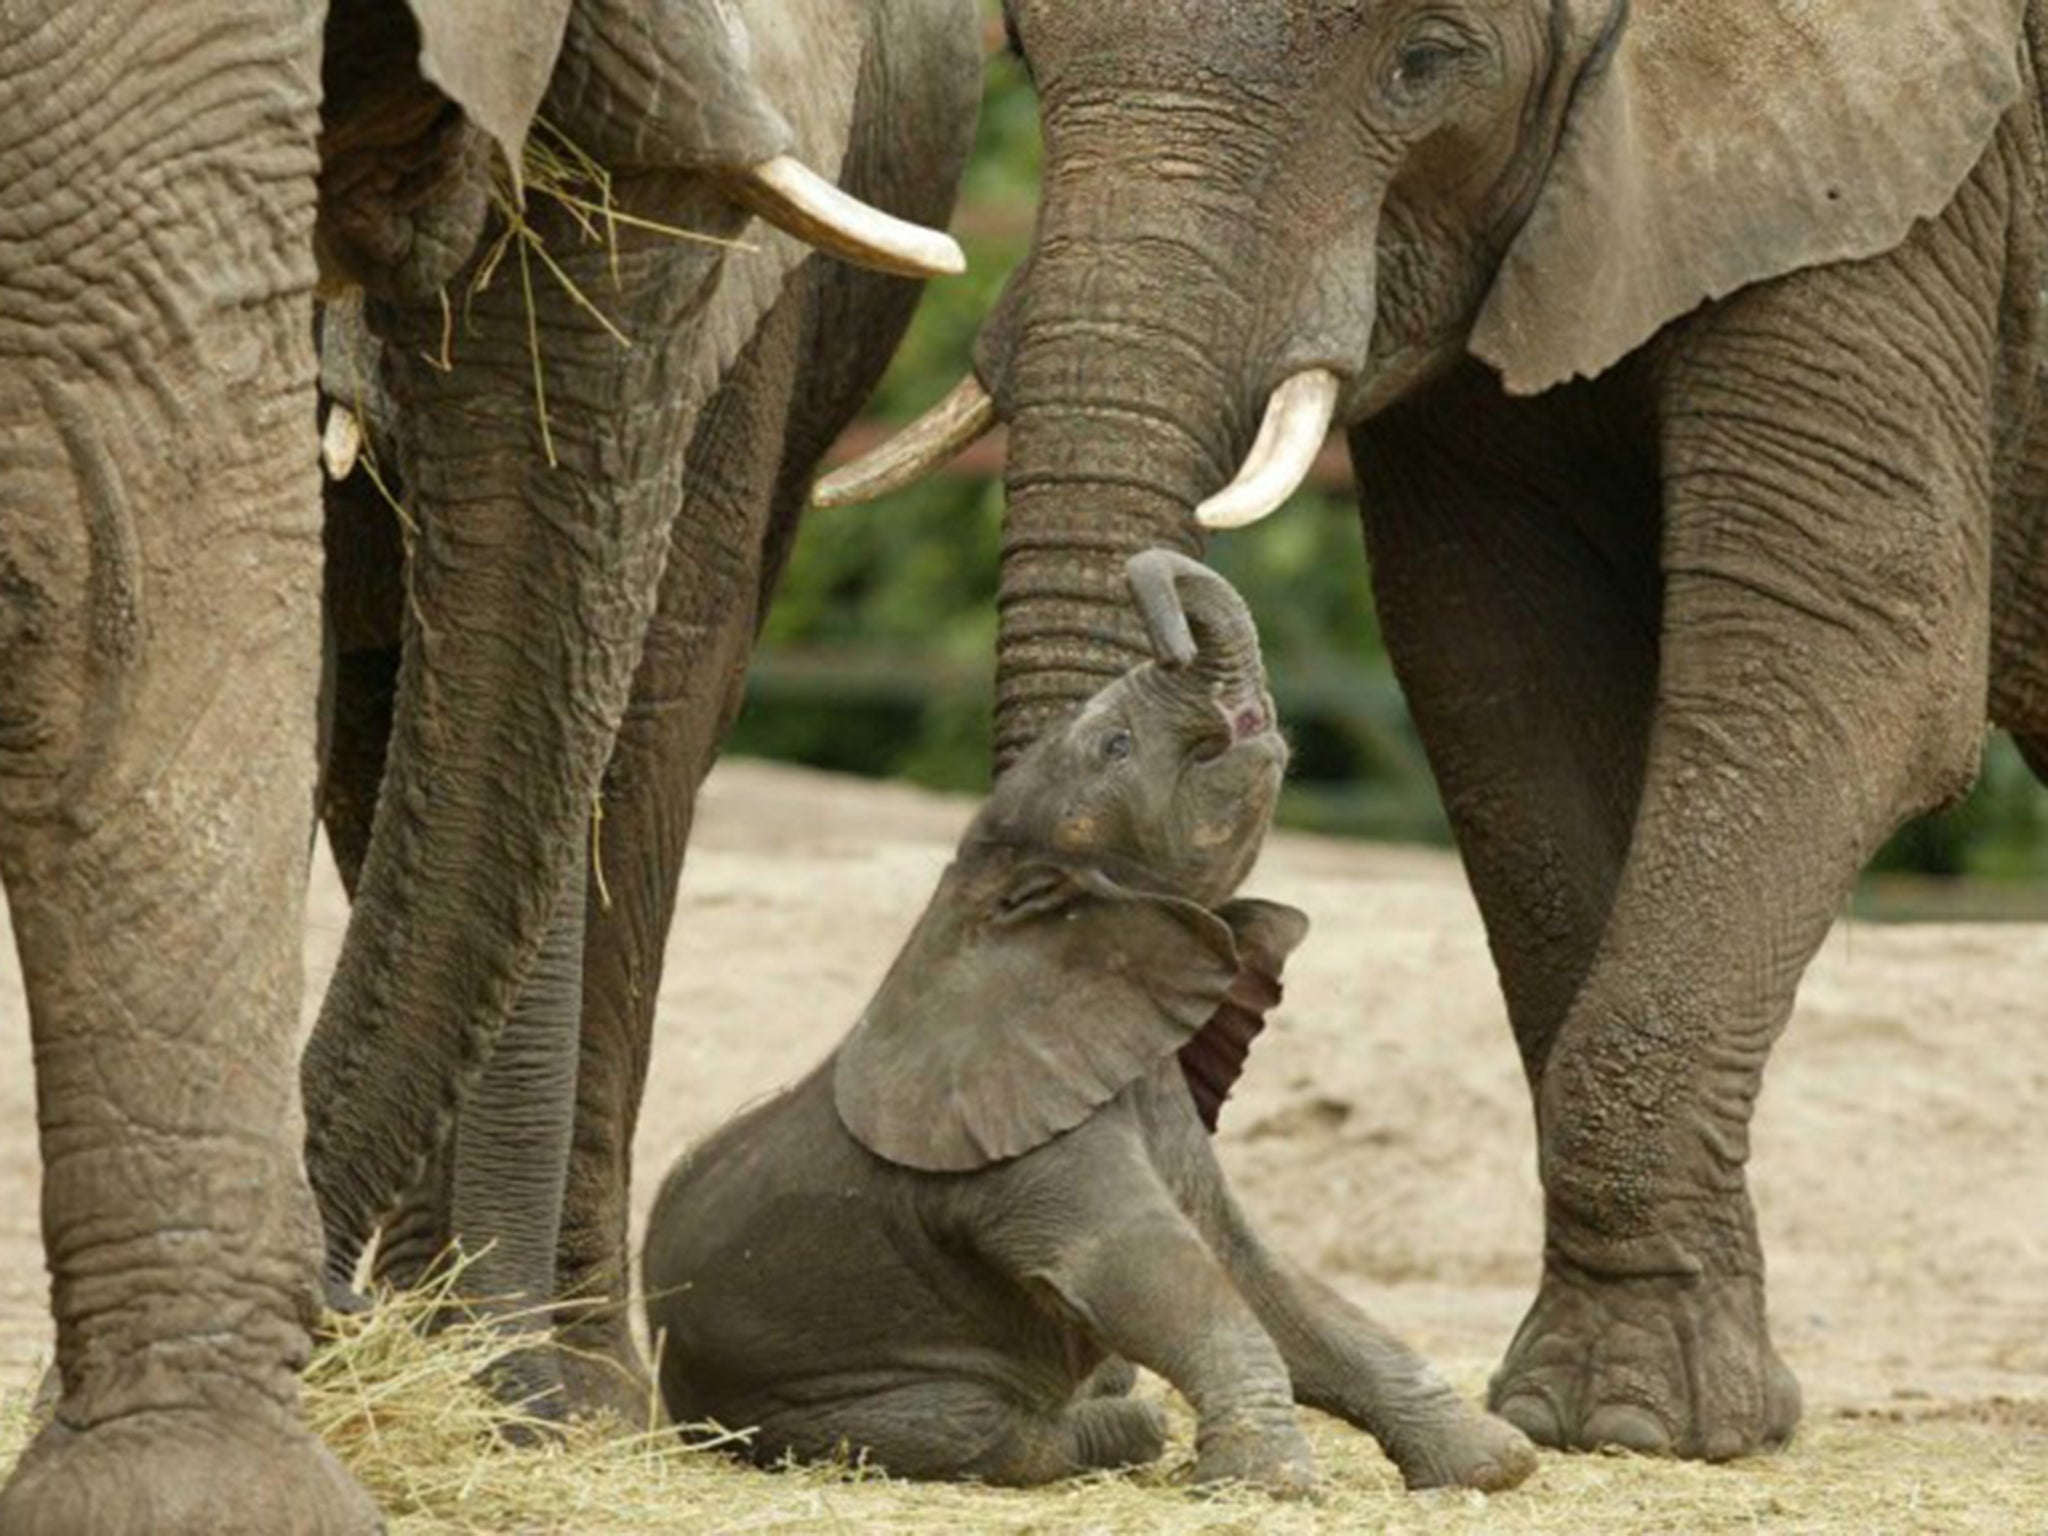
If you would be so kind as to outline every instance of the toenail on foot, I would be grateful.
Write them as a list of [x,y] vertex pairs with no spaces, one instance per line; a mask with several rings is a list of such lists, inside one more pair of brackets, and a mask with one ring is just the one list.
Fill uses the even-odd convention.
[[1536,1444],[1557,1446],[1562,1444],[1562,1426],[1556,1413],[1546,1399],[1532,1394],[1522,1393],[1506,1398],[1495,1411],[1498,1417],[1515,1427]]
[[1657,1418],[1646,1410],[1628,1405],[1608,1405],[1597,1409],[1585,1420],[1581,1441],[1589,1449],[1616,1447],[1642,1455],[1665,1456],[1672,1454],[1672,1439]]
[[1743,1438],[1738,1431],[1731,1429],[1722,1429],[1713,1432],[1706,1437],[1702,1449],[1702,1458],[1709,1462],[1723,1462],[1735,1460],[1744,1455],[1747,1449]]

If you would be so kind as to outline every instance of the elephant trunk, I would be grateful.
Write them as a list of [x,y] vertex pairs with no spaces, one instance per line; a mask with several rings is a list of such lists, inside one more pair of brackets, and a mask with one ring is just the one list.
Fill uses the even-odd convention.
[[[303,1063],[308,1168],[327,1227],[330,1283],[345,1284],[356,1254],[444,1136],[457,1098],[482,1070],[535,967],[589,823],[603,767],[629,694],[681,490],[670,469],[703,386],[690,357],[718,265],[700,246],[622,243],[616,288],[604,252],[561,240],[562,262],[590,293],[602,292],[635,345],[624,349],[562,291],[535,283],[532,322],[547,383],[546,424],[535,399],[526,302],[519,285],[501,281],[471,299],[471,323],[457,338],[453,369],[438,368],[439,305],[380,308],[390,380],[407,425],[400,457],[412,520],[406,641],[386,776],[344,952]],[[568,1079],[543,1114],[567,1119],[574,1107]],[[557,1024],[573,1040],[577,1010],[568,1006]]]
[[1229,583],[1205,565],[1161,549],[1136,556],[1128,565],[1129,584],[1159,662],[1170,667],[1192,666],[1199,678],[1218,689],[1235,690],[1263,683],[1263,669],[1256,628],[1246,605]]
[[[1317,362],[1331,352],[1320,336],[1273,331],[1272,274],[1251,269],[1252,232],[1276,217],[1241,173],[1246,147],[1172,117],[1173,107],[1071,100],[1047,108],[1045,197],[1031,265],[1016,294],[998,393],[1011,426],[998,657],[996,752],[998,772],[1092,692],[1148,655],[1144,631],[1123,590],[1126,560],[1151,547],[1196,555],[1201,541],[1195,510],[1223,502],[1226,513],[1294,489],[1323,440],[1337,395],[1335,376]],[[1203,667],[1218,684],[1258,677],[1257,640],[1214,591],[1198,581],[1183,591]],[[1163,162],[1177,166],[1171,178],[1152,172]],[[1263,683],[1242,689],[1247,698],[1263,697]]]
[[[1151,646],[1123,587],[1126,560],[1151,548],[1200,553],[1193,508],[1224,483],[1250,435],[1227,406],[1236,391],[1219,387],[1217,359],[1198,328],[1240,304],[1198,258],[1140,266],[1133,252],[1184,249],[1166,228],[1101,223],[1084,209],[1065,216],[1053,193],[1042,216],[1039,256],[1023,299],[1003,389],[1011,425],[999,620],[996,755],[1000,773],[1040,735],[1110,680],[1147,658]],[[1174,324],[1179,315],[1206,317],[1196,324]]]

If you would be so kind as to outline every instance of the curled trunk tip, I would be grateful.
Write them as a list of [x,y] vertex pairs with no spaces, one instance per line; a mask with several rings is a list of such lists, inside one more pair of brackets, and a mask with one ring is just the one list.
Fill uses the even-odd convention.
[[1127,580],[1160,663],[1174,668],[1197,664],[1203,673],[1223,682],[1259,669],[1260,657],[1256,629],[1243,599],[1222,576],[1200,562],[1173,551],[1155,548],[1132,558],[1126,565]]

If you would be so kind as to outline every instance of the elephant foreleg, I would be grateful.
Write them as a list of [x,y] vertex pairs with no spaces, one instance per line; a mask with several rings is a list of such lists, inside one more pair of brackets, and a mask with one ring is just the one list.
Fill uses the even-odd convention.
[[454,1128],[448,1192],[450,1226],[466,1260],[459,1289],[472,1309],[495,1319],[506,1337],[525,1341],[490,1366],[496,1391],[538,1418],[562,1418],[567,1412],[557,1358],[548,1341],[556,1289],[556,1261],[571,1124],[568,1116],[549,1112],[549,1107],[570,1102],[577,1061],[577,1020],[582,1004],[588,834],[572,839],[575,854],[537,957],[485,1068],[461,1106]]
[[[602,1410],[638,1424],[653,1399],[628,1325],[630,1166],[667,940],[698,793],[739,710],[755,638],[794,538],[817,464],[872,391],[908,324],[919,289],[912,283],[812,257],[794,276],[699,419],[684,471],[684,504],[674,526],[660,600],[604,784],[597,865],[605,885],[590,892],[575,1130],[569,1164],[559,1265],[561,1362],[571,1411]],[[919,191],[911,216],[943,218],[948,183]],[[858,156],[851,183],[866,196],[883,195],[863,178]]]
[[1930,260],[1935,231],[1879,263],[1795,277],[1733,299],[1674,347],[1663,384],[1666,586],[1657,695],[1639,811],[1601,945],[1550,1050],[1537,1105],[1548,1232],[1544,1285],[1493,1386],[1498,1408],[1541,1441],[1725,1458],[1781,1443],[1798,1418],[1798,1390],[1767,1337],[1761,1250],[1746,1180],[1750,1122],[1768,1052],[1790,1014],[1798,982],[1871,853],[1900,821],[1962,792],[1975,772],[1986,706],[1986,638],[1997,284],[1950,251]]
[[[729,496],[730,480],[693,473],[675,529],[658,609],[601,792],[602,814],[595,861],[603,883],[591,882],[585,897],[584,979],[577,1044],[574,1132],[568,1152],[558,1264],[559,1327],[567,1403],[572,1412],[607,1411],[637,1426],[653,1400],[628,1324],[630,1160],[663,971],[663,954],[699,790],[739,705],[756,626],[761,560],[770,499],[765,493]],[[728,428],[742,428],[747,441],[756,422],[725,392],[707,410],[696,441],[726,441]]]
[[62,1396],[0,1495],[0,1530],[14,1533],[327,1533],[381,1529],[372,1504],[297,1420],[297,1380],[314,1311],[314,1218],[298,1163],[293,1061],[301,988],[300,929],[311,828],[319,635],[311,295],[319,7],[295,2],[164,7],[137,3],[10,12],[0,36],[0,220],[10,252],[0,263],[0,857],[26,980],[36,1065],[43,1222]]
[[1657,660],[1657,487],[1649,468],[1597,425],[1620,414],[1599,387],[1564,390],[1529,402],[1508,402],[1485,370],[1470,365],[1430,396],[1353,435],[1366,538],[1384,639],[1423,742],[1482,914],[1533,1093],[1554,1037],[1593,960],[1626,852],[1640,785]]

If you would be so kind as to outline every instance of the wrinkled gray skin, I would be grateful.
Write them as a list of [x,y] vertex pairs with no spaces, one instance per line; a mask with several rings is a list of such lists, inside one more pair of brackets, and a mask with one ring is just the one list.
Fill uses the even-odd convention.
[[675,1420],[756,1427],[747,1452],[760,1462],[861,1453],[896,1475],[1026,1484],[1158,1458],[1165,1424],[1157,1404],[1131,1401],[1118,1357],[1157,1370],[1198,1412],[1196,1480],[1242,1479],[1287,1497],[1313,1491],[1312,1457],[1295,1419],[1297,1399],[1343,1417],[1378,1437],[1411,1486],[1510,1487],[1535,1465],[1522,1436],[1461,1402],[1425,1364],[1374,1322],[1259,1244],[1225,1187],[1182,1058],[1249,1038],[1307,921],[1289,908],[1231,897],[1262,843],[1285,763],[1249,617],[1223,581],[1184,557],[1158,552],[1133,562],[1133,583],[1151,619],[1160,658],[1115,681],[1017,763],[976,818],[904,952],[851,1036],[799,1085],[731,1122],[670,1172],[651,1215],[645,1274],[650,1332],[663,1339],[661,1388]]
[[[313,286],[364,286],[400,334],[460,281],[485,219],[488,157],[514,161],[540,99],[620,167],[629,198],[663,175],[688,184],[694,221],[739,230],[718,149],[755,154],[752,73],[712,69],[694,94],[663,78],[665,102],[688,100],[702,159],[604,130],[658,124],[588,60],[619,8],[590,7],[558,78],[568,0],[185,4],[12,7],[0,28],[0,854],[31,1004],[59,1388],[55,1412],[0,1494],[0,1533],[296,1533],[376,1530],[376,1510],[297,1421],[297,1375],[316,1313],[319,1216],[301,1174],[302,1127],[293,1071],[321,668]],[[590,693],[553,695],[504,671],[517,705],[602,737],[631,841],[610,856],[631,933],[600,943],[611,979],[595,1009],[626,1042],[577,1083],[600,1108],[575,1154],[594,1195],[583,1255],[622,1245],[623,1155],[640,1068],[630,1051],[694,787],[715,734],[693,723],[727,710],[758,597],[821,437],[866,389],[910,302],[906,290],[820,280],[782,294],[801,253],[763,235],[777,259],[683,275],[667,291],[696,373],[657,344],[623,377],[540,286],[564,475],[529,510],[578,549],[560,564],[574,590],[507,607],[535,621],[521,643],[546,661],[600,651]],[[470,461],[451,452],[438,480],[408,453],[398,467],[425,488],[415,608],[457,660],[493,652],[477,586],[449,599],[451,564],[514,592],[548,563],[533,549],[490,565],[491,529],[512,519],[505,477],[533,458],[509,423],[530,421],[504,288],[479,308],[462,386],[393,385],[474,417]],[[340,1102],[360,1106],[353,1129],[389,1158],[424,1140],[500,1026],[463,999],[407,1014],[420,1048],[389,1064],[421,1099],[396,1104],[366,1061],[390,1036],[329,1028],[314,1141],[330,1148]],[[792,112],[791,143],[861,93],[911,106],[905,126],[935,157],[912,173],[933,205],[948,199],[973,108],[972,33],[964,45],[907,55],[942,81],[920,130],[920,87],[864,45]],[[713,527],[700,582],[671,581],[647,623],[670,522],[651,511],[684,496],[671,393],[695,428],[689,493]],[[559,871],[464,879],[458,856],[447,884],[506,906],[515,942],[536,953]],[[476,832],[473,806],[410,781],[404,811],[433,825],[386,856],[397,862]],[[587,505],[563,505],[577,468],[625,446],[668,467],[614,507],[606,479]],[[791,49],[847,32],[851,10],[827,8],[752,57],[763,79],[787,77]],[[420,924],[506,1013],[525,959],[489,959]],[[650,325],[666,257],[634,247],[618,314]],[[917,202],[868,140],[814,167],[872,179],[878,199]],[[866,339],[811,374],[816,400],[788,385],[819,337],[858,320]],[[728,52],[699,7],[667,10],[686,59]],[[393,959],[378,1019],[420,997],[417,956]],[[479,693],[455,668],[428,728],[443,732]],[[562,798],[588,813],[596,776],[544,768]],[[644,660],[641,709],[612,744],[626,684]],[[448,486],[465,491],[470,542],[448,528]],[[607,579],[606,528],[639,529]],[[959,14],[906,3],[863,10],[900,19]],[[352,619],[368,622],[389,580],[369,582]],[[608,430],[640,389],[658,408]],[[495,828],[515,850],[532,827],[514,815]],[[357,954],[351,997],[376,993]]]
[[1493,1383],[1492,1404],[1541,1443],[1727,1458],[1782,1443],[1798,1418],[1798,1389],[1766,1332],[1763,1260],[1745,1177],[1752,1106],[1799,979],[1867,857],[1902,819],[1962,794],[1976,770],[1987,713],[2048,772],[2048,439],[2037,396],[2044,176],[2039,0],[1687,5],[1671,0],[1297,0],[1253,7],[1216,0],[1011,0],[1011,23],[1040,96],[1047,154],[1036,244],[983,341],[977,367],[1011,427],[999,664],[999,754],[1005,762],[1144,651],[1118,591],[1122,560],[1138,548],[1196,546],[1190,510],[1235,473],[1276,384],[1314,365],[1339,374],[1384,635],[1428,749],[1488,929],[1536,1108],[1547,1223],[1541,1291]]
[[[316,246],[334,276],[354,248],[321,198],[323,6],[288,0],[134,4],[9,6],[0,25],[0,856],[29,995],[44,1170],[43,1227],[56,1329],[57,1403],[0,1496],[5,1535],[366,1532],[381,1526],[374,1507],[297,1421],[297,1378],[315,1311],[316,1216],[302,1175],[297,1080],[301,924],[313,806],[320,621],[313,327]],[[419,0],[415,12],[448,54],[442,83],[515,156],[561,32],[562,7],[533,3],[466,34],[483,7]],[[362,273],[433,287],[466,255],[474,219],[427,196],[411,223],[422,237],[389,272],[365,259]],[[395,116],[392,143],[467,139],[445,98],[424,111],[415,94]],[[364,5],[335,12],[333,30],[401,28],[406,72],[420,47],[402,8]]]
[[[618,205],[632,214],[752,245],[743,252],[619,228],[618,271],[543,198],[528,209],[554,257],[634,344],[621,346],[536,264],[532,275],[556,468],[547,465],[534,398],[526,305],[512,256],[465,306],[442,371],[443,311],[437,295],[372,302],[368,400],[356,400],[347,329],[330,325],[329,393],[369,409],[387,477],[398,481],[417,533],[407,544],[364,473],[329,489],[329,594],[336,645],[333,744],[321,807],[355,908],[340,967],[304,1063],[309,1166],[327,1226],[329,1290],[342,1294],[366,1239],[381,1222],[380,1275],[415,1282],[452,1240],[474,1256],[463,1291],[492,1298],[538,1336],[557,1297],[559,1351],[537,1343],[500,1367],[503,1392],[550,1417],[606,1408],[637,1425],[650,1397],[624,1309],[629,1162],[666,936],[696,792],[738,708],[745,663],[818,460],[877,382],[915,306],[916,283],[848,268],[747,217],[720,173],[787,149],[864,200],[916,222],[944,226],[971,140],[979,92],[979,37],[969,0],[753,0],[730,7],[752,42],[735,50],[702,0],[665,9],[593,1],[577,9],[542,113],[611,171]],[[490,1055],[455,1117],[454,1086]]]

